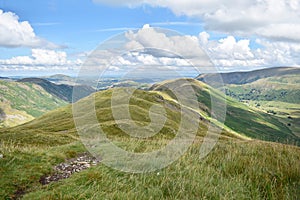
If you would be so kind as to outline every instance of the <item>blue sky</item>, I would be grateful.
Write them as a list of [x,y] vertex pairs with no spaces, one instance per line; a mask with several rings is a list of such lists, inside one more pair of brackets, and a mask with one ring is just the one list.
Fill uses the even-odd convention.
[[[105,40],[130,29],[141,29],[146,24],[150,24],[150,27],[158,27],[172,29],[181,33],[184,38],[191,36],[196,37],[200,47],[205,50],[212,61],[221,71],[230,71],[249,70],[257,68],[276,66],[299,66],[300,40],[299,35],[300,31],[299,0],[259,1],[253,1],[247,0],[240,4],[233,1],[206,1],[188,0],[183,3],[182,1],[154,0],[137,1],[133,0],[126,1],[110,0],[112,1],[100,0],[89,1],[83,0],[46,0],[42,1],[34,0],[27,1],[15,0],[0,0],[0,39],[0,65],[0,76],[31,74],[47,74],[56,73],[75,74],[85,60],[87,55]],[[261,15],[261,9],[268,10]],[[22,24],[25,21],[27,25]],[[276,6],[278,3],[281,7]]]
[[[16,13],[19,17],[20,21],[29,21],[31,25],[34,29],[37,35],[58,44],[67,45],[71,51],[89,51],[97,47],[98,44],[114,35],[124,31],[128,28],[139,29],[145,24],[150,24],[171,22],[200,23],[198,19],[191,19],[185,16],[177,16],[166,8],[153,8],[147,5],[133,9],[125,7],[114,7],[107,5],[102,5],[96,4],[91,1],[81,0],[76,1],[70,0],[57,0],[45,1],[31,0],[30,3],[18,0],[6,1],[1,0],[1,7],[3,11]],[[198,34],[203,28],[198,25],[160,25],[160,27],[172,28],[183,33]],[[9,55],[17,55],[18,52],[14,50]]]

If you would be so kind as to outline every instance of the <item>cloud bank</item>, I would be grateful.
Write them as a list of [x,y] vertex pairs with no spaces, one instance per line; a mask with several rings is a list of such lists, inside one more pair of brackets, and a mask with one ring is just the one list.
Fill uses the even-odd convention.
[[[250,39],[238,39],[232,35],[227,36],[220,39],[211,39],[209,32],[201,32],[198,36],[186,35],[169,35],[157,29],[150,27],[147,25],[137,31],[128,31],[125,35],[128,41],[125,45],[125,50],[130,51],[140,49],[155,47],[159,49],[173,49],[174,51],[169,53],[164,51],[151,50],[129,53],[122,56],[115,56],[115,59],[110,63],[116,71],[120,70],[125,66],[162,66],[178,70],[185,69],[192,64],[198,67],[202,67],[206,73],[213,69],[210,63],[204,63],[201,61],[206,61],[205,56],[208,55],[214,65],[221,71],[250,70],[256,68],[278,66],[299,66],[300,62],[300,44],[284,42],[273,42],[263,39],[256,39],[257,48],[251,48]],[[114,57],[113,54],[106,58]]]
[[96,3],[109,4],[109,5],[135,7],[145,4],[156,7],[156,6],[168,8],[173,11],[176,15],[184,15],[198,18],[204,22],[207,31],[216,31],[233,34],[238,34],[244,36],[256,34],[255,35],[273,40],[295,42],[300,42],[300,0],[245,0],[241,1],[231,0],[152,0],[108,0],[92,0]]
[[51,72],[53,70],[78,70],[78,69],[82,63],[83,62],[79,59],[73,60],[68,59],[66,52],[62,51],[49,50],[43,49],[32,49],[31,56],[19,56],[13,57],[9,59],[4,59],[0,60],[0,70],[5,72],[6,71],[14,71],[12,70],[19,71],[23,70],[34,71],[47,71]]

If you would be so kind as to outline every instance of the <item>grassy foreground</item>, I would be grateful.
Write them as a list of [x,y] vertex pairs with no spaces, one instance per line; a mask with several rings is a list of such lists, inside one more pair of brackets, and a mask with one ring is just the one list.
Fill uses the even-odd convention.
[[0,161],[1,167],[1,181],[0,198],[16,198],[17,191],[26,193],[23,199],[297,199],[300,194],[300,148],[280,144],[255,141],[221,140],[212,152],[205,159],[199,159],[199,148],[202,140],[199,136],[194,143],[183,157],[166,168],[152,173],[140,174],[125,173],[111,169],[102,164],[74,175],[70,178],[43,187],[39,182],[39,177],[46,173],[50,173],[53,165],[62,162],[65,158],[75,156],[77,152],[85,151],[79,142],[48,148],[41,148],[34,146],[24,146],[13,144],[2,144],[1,151],[7,156]]

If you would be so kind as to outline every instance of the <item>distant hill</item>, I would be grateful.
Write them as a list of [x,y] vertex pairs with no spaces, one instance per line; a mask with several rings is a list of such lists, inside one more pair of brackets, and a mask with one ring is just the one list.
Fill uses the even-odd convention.
[[73,85],[78,85],[79,80],[77,80],[77,79],[70,76],[69,76],[62,74],[56,74],[54,75],[42,77],[37,77],[43,79],[44,79],[56,84],[60,84]]
[[291,103],[300,104],[300,75],[295,74],[291,75],[283,75],[265,78],[262,78],[256,81],[250,83],[242,84],[229,84],[224,87],[226,94],[238,100],[243,101],[247,100],[264,101],[277,101]]
[[234,72],[215,74],[216,73],[206,74],[202,74],[195,78],[200,81],[207,82],[212,83],[212,84],[217,86],[221,86],[220,83],[215,82],[214,80],[218,80],[217,77],[221,75],[224,84],[244,84],[253,82],[263,78],[274,77],[285,75],[296,75],[296,74],[300,75],[300,68],[292,67],[277,67],[273,68],[269,68],[251,71],[245,72]]
[[35,84],[0,80],[0,127],[9,127],[21,124],[29,121],[49,111],[65,105],[68,103],[50,94],[41,87]]
[[0,77],[0,80],[11,81],[13,80],[7,77]]
[[[87,96],[94,92],[95,90],[92,88],[88,86],[82,85],[77,85],[75,86],[63,84],[58,85],[51,82],[47,80],[39,78],[27,78],[23,79],[17,81],[19,82],[23,82],[32,83],[39,85],[43,88],[48,92],[53,95],[65,101],[70,102],[75,102],[82,98]],[[72,100],[72,95],[74,87],[76,87],[78,92],[78,96],[73,99]]]
[[300,137],[300,126],[299,128],[300,119],[300,68],[284,67],[280,67],[276,68],[270,68],[246,72],[236,72],[219,74],[223,77],[224,85],[223,85],[213,80],[218,80],[218,74],[207,74],[199,75],[197,79],[209,82],[213,86],[222,90],[229,96],[253,108],[258,109],[273,116],[288,126],[292,133]]
[[54,74],[56,75],[52,75],[44,78],[47,79],[60,80],[71,81],[75,79],[74,77],[73,79],[73,77],[62,74]]

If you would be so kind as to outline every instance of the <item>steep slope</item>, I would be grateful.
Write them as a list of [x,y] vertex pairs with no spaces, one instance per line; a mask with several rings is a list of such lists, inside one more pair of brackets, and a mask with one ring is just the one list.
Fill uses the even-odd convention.
[[1,119],[0,126],[5,127],[9,127],[24,123],[29,121],[36,117],[38,117],[47,112],[62,106],[66,105],[66,102],[48,93],[41,87],[37,85],[30,83],[23,83],[8,81],[0,81],[0,97]]
[[225,91],[226,95],[231,97],[241,102],[242,102],[256,110],[260,110],[265,113],[266,113],[275,118],[285,125],[290,131],[294,135],[300,136],[300,128],[299,124],[300,120],[300,68],[281,67],[279,68],[270,68],[261,70],[257,70],[249,72],[238,72],[221,74],[224,80],[225,85],[220,85],[222,84],[213,81],[219,75],[215,74],[205,74],[198,77],[199,80],[205,80],[215,87],[219,87],[219,89]]
[[[296,198],[299,193],[300,151],[299,147],[243,139],[225,128],[218,144],[207,158],[199,161],[199,148],[207,131],[207,122],[210,118],[210,100],[206,98],[211,94],[217,99],[221,100],[222,96],[219,92],[200,82],[189,79],[198,97],[200,108],[183,108],[184,114],[199,113],[203,118],[200,122],[197,136],[194,143],[183,156],[183,157],[166,168],[153,173],[143,174],[124,173],[108,168],[102,164],[72,176],[71,178],[54,183],[46,187],[41,185],[39,179],[46,174],[54,173],[53,166],[63,162],[65,158],[75,157],[86,150],[79,141],[72,116],[71,105],[51,112],[29,123],[13,128],[0,130],[0,152],[4,157],[0,161],[1,180],[0,185],[0,198],[17,198],[19,194],[27,193],[23,199],[87,199],[91,198],[100,199],[116,199],[133,198],[146,199],[150,196],[157,199],[176,198],[200,199],[209,197],[218,199],[225,196],[230,199],[243,199],[247,198],[260,199],[276,198],[274,199]],[[109,138],[118,146],[128,151],[141,153],[153,151],[163,147],[173,139],[181,119],[181,110],[176,97],[168,89],[170,84],[175,84],[180,91],[186,87],[181,80],[169,81],[153,86],[152,91],[136,90],[130,101],[130,113],[133,120],[140,125],[150,124],[149,109],[154,104],[160,104],[166,111],[167,120],[165,125],[157,135],[147,139],[131,138],[117,125],[112,114],[111,99],[113,92],[127,92],[126,88],[112,89],[96,93],[77,102],[80,108],[80,113],[86,111],[95,96],[95,107],[97,116],[101,126]],[[254,110],[249,109],[232,99],[227,99],[228,106],[229,122],[228,127],[235,129],[235,122],[245,129],[242,134],[258,137],[262,134],[266,134],[268,138],[275,139],[274,134],[284,130],[277,121]],[[255,133],[247,129],[254,128],[265,130]],[[251,124],[244,121],[248,114]],[[288,133],[280,133],[280,137],[285,138]],[[192,117],[188,123],[195,123]],[[120,121],[126,125],[127,120]],[[115,105],[117,108],[122,105]],[[120,95],[118,101],[122,99]]]
[[233,72],[227,73],[213,74],[215,73],[209,74],[202,74],[195,78],[200,81],[207,82],[212,83],[212,84],[217,86],[221,86],[220,83],[214,82],[214,80],[220,80],[215,78],[221,75],[224,84],[237,84],[239,85],[253,82],[263,78],[274,77],[286,75],[300,75],[300,68],[294,67],[277,67],[275,68],[269,68],[251,71],[245,72]]
[[295,135],[300,136],[300,129],[299,125],[300,119],[300,77],[298,73],[293,75],[283,75],[279,76],[260,79],[251,83],[241,85],[237,85],[231,84],[227,85],[223,88],[228,96],[230,96],[256,109],[259,109],[268,114],[276,118],[286,125]]
[[[39,85],[43,88],[49,93],[65,101],[71,102],[73,101],[75,102],[82,98],[87,96],[94,92],[95,92],[95,90],[89,86],[79,85],[74,86],[62,84],[61,85],[57,85],[48,81],[44,79],[36,78],[26,78],[18,81],[18,82],[22,82],[33,83]],[[72,96],[73,88],[76,87],[79,92],[78,91],[78,96],[73,99],[72,100]]]
[[[238,133],[248,137],[253,138],[264,140],[295,144],[300,144],[300,138],[296,135],[283,123],[275,117],[271,115],[250,107],[238,102],[228,96],[225,102],[227,107],[222,107],[219,109],[226,109],[226,118],[225,125],[230,129]],[[221,93],[207,85],[196,80],[190,79],[190,81],[196,93],[199,103],[199,112],[204,116],[210,117],[212,112],[211,107],[211,95],[216,103],[224,101],[221,99],[223,98]],[[173,95],[166,88],[170,87],[167,85],[178,84],[171,81],[166,82],[168,83],[159,84],[152,87],[152,89],[158,91],[162,91],[170,97]],[[186,96],[189,98],[189,94],[187,92]]]

